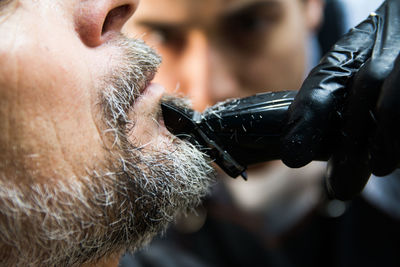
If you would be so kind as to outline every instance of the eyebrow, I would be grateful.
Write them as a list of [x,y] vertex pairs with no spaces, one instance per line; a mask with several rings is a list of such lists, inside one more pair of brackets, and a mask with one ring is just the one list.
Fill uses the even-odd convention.
[[152,16],[148,17],[144,16],[145,17],[139,17],[134,20],[134,24],[150,28],[160,28],[164,29],[173,28],[181,28],[185,25],[187,27],[186,23],[180,22],[180,21],[176,19],[170,20],[172,19],[165,19],[167,20],[156,18],[158,17]]
[[[283,4],[281,0],[252,0],[254,1],[249,1],[233,5],[227,8],[221,15],[224,17],[228,17],[245,12],[249,10],[252,10],[260,8],[272,8],[281,7]],[[294,0],[289,0],[292,1]]]
[[[261,8],[280,8],[283,4],[281,0],[252,0],[254,1],[249,1],[242,3],[237,4],[229,7],[220,14],[219,17],[224,18],[235,17],[242,14],[253,10],[257,10]],[[155,19],[138,19],[135,24],[149,28],[164,29],[185,29],[191,26],[184,23],[177,22],[171,21],[158,21]]]
[[142,26],[147,28],[156,29],[161,29],[165,30],[174,29],[172,30],[182,29],[182,30],[189,27],[190,26],[184,23],[174,22],[162,22],[147,20],[139,20],[135,22],[137,25]]

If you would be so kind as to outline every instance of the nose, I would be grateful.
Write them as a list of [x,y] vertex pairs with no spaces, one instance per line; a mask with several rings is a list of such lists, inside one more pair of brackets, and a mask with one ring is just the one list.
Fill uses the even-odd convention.
[[139,3],[139,0],[87,0],[80,2],[74,11],[74,16],[75,28],[81,39],[86,46],[95,47],[100,45],[110,39],[115,33],[119,33],[122,27],[135,11]]
[[187,44],[182,56],[181,71],[181,86],[180,90],[190,98],[193,104],[193,108],[199,111],[203,111],[206,107],[214,105],[217,102],[230,98],[238,96],[238,86],[229,62],[207,37],[207,34],[200,31],[190,31]]
[[188,34],[187,45],[182,55],[181,72],[181,86],[180,90],[191,99],[194,109],[201,111],[208,106],[213,104],[209,94],[209,50],[208,41],[205,34],[197,30],[193,30]]

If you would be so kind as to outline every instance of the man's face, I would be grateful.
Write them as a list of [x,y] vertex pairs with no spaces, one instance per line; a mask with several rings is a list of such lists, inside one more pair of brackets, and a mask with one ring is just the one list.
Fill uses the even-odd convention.
[[178,210],[196,205],[208,186],[210,169],[202,154],[192,147],[169,134],[160,120],[159,103],[163,94],[163,87],[150,83],[160,61],[159,57],[142,42],[125,38],[118,31],[135,10],[138,0],[0,0],[0,228],[0,261],[7,265],[43,265],[62,266],[96,261],[103,257],[137,247],[146,242],[169,222]]
[[157,49],[163,57],[163,62],[155,80],[162,82],[168,90],[182,92],[190,97],[196,109],[202,110],[207,106],[231,97],[242,97],[260,92],[298,89],[303,79],[306,64],[305,47],[309,32],[319,24],[321,9],[321,0],[162,0],[144,0],[139,7],[137,14],[125,26],[124,30],[130,34],[142,37]]

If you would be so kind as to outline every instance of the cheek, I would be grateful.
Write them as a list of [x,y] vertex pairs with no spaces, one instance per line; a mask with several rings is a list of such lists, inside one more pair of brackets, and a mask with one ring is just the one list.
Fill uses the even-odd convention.
[[304,55],[301,51],[285,51],[287,53],[275,54],[266,53],[255,58],[247,58],[245,61],[237,71],[236,77],[240,82],[241,86],[242,95],[249,95],[262,92],[269,91],[298,90],[303,80],[305,67]]
[[[6,125],[2,125],[2,137],[1,145],[9,158],[13,158],[25,166],[27,170],[35,169],[40,177],[69,177],[73,175],[86,175],[85,166],[92,166],[95,158],[101,159],[103,151],[100,135],[95,123],[96,112],[94,112],[94,84],[86,62],[93,62],[93,60],[83,57],[83,51],[75,37],[67,32],[56,38],[52,35],[33,30],[29,33],[23,33],[13,47],[13,53],[9,53],[10,67],[5,70],[1,70],[2,77],[8,77],[4,82],[6,86],[1,85],[1,94],[6,96],[7,109],[1,116],[7,120]],[[3,133],[7,131],[7,138]],[[42,25],[43,29],[50,30]],[[31,35],[41,36],[40,38]]]
[[275,31],[265,42],[265,49],[256,56],[244,59],[245,63],[241,69],[242,73],[242,80],[248,85],[244,87],[252,87],[257,89],[257,92],[269,90],[268,91],[294,90],[299,88],[304,77],[304,73],[306,64],[305,59],[305,45],[306,33],[301,29],[285,25]]

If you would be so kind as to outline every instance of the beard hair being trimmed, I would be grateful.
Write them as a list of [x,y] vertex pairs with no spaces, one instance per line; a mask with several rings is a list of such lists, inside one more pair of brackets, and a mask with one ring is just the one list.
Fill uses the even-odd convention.
[[0,226],[0,258],[3,264],[17,266],[78,266],[84,263],[95,263],[103,258],[127,251],[132,252],[150,241],[152,237],[165,229],[178,213],[196,207],[207,193],[214,176],[209,160],[191,144],[172,137],[166,148],[148,147],[139,147],[127,139],[128,127],[134,127],[134,123],[129,118],[128,113],[136,98],[140,95],[139,90],[150,81],[160,62],[160,58],[141,41],[122,37],[114,44],[123,50],[124,61],[105,82],[105,86],[101,96],[101,107],[104,113],[105,137],[112,143],[111,148],[105,149],[106,159],[94,166],[88,167],[86,176],[26,184],[17,184],[3,177],[0,178],[0,205],[1,209]]

